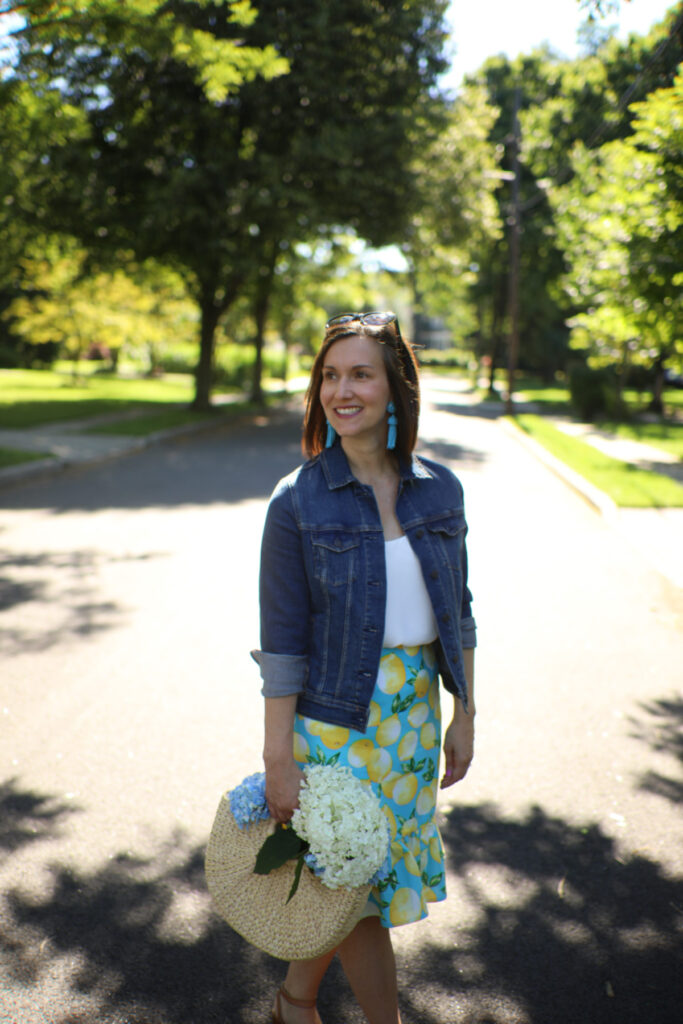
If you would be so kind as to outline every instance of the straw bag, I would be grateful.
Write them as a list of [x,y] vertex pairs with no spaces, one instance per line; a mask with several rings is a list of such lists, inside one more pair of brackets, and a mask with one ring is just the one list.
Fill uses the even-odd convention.
[[258,821],[242,829],[236,824],[226,792],[220,800],[206,852],[205,869],[208,888],[217,911],[224,920],[247,941],[275,957],[288,961],[314,958],[338,946],[359,920],[366,905],[371,885],[330,890],[306,867],[302,872],[298,889],[288,904],[287,899],[293,883],[296,861],[292,860],[266,875],[253,874],[257,854],[266,838],[275,828],[275,820]]

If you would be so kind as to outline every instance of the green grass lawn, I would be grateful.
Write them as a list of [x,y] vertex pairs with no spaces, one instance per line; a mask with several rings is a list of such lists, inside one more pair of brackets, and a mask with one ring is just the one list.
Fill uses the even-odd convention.
[[663,421],[661,422],[636,422],[628,423],[604,422],[598,423],[599,427],[624,439],[639,441],[662,449],[683,460],[683,421]]
[[189,403],[193,396],[193,382],[190,376],[167,377],[160,379],[136,379],[120,378],[110,375],[91,375],[74,382],[70,375],[46,370],[0,370],[0,427],[7,429],[19,429],[46,424],[81,419],[112,412],[124,411],[132,406],[140,406],[142,411],[161,404],[178,403]]
[[587,444],[560,431],[540,415],[522,414],[514,418],[514,422],[555,456],[609,496],[619,507],[683,507],[683,487],[675,481],[660,474],[643,470],[622,461],[610,458]]
[[53,457],[50,453],[44,453],[30,452],[13,449],[4,448],[0,448],[0,469]]

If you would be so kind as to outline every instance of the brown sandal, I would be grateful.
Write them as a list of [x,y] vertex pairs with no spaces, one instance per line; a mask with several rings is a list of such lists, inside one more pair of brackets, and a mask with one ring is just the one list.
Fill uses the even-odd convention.
[[285,1024],[281,1014],[281,1007],[280,1002],[281,998],[291,1005],[300,1008],[314,1008],[316,1004],[316,1000],[302,1000],[296,999],[288,993],[284,985],[282,985],[276,995],[276,1008],[272,1012],[272,1018],[273,1024]]

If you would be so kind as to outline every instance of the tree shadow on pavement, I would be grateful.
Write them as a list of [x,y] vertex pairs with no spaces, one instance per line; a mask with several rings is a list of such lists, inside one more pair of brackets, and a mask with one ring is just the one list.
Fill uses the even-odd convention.
[[[683,909],[683,888],[644,856],[621,861],[613,841],[596,826],[578,827],[534,809],[524,821],[504,819],[493,806],[455,808],[442,829],[452,878],[448,922],[435,940],[398,956],[404,1024],[678,1024],[681,1000],[675,930]],[[272,995],[284,974],[284,965],[249,946],[212,914],[203,876],[203,849],[175,832],[162,849],[146,857],[121,854],[91,873],[62,864],[53,866],[51,890],[38,897],[16,885],[7,894],[0,929],[0,952],[11,992],[30,998],[37,1016],[27,1016],[24,1024],[42,1021],[40,1006],[49,1005],[52,1024],[259,1024],[268,1019]],[[324,981],[319,1004],[322,1019],[329,1023],[363,1021],[336,963]],[[59,977],[59,994],[49,983]]]
[[[49,895],[27,894],[19,883],[6,892],[0,914],[0,960],[4,981],[0,1004],[0,1021],[5,998],[12,1005],[32,1006],[18,1018],[23,1024],[42,1022],[46,1011],[52,1024],[260,1024],[269,1019],[273,997],[284,976],[286,965],[253,948],[214,915],[204,881],[204,846],[191,846],[184,835],[176,831],[161,850],[151,856],[119,855],[91,874],[63,864],[51,865]],[[337,969],[332,971],[319,1005],[330,1019],[362,1022],[362,1015],[355,1016],[350,994]],[[60,992],[54,992],[54,977],[60,977]]]
[[63,822],[78,809],[72,802],[68,804],[47,795],[21,789],[17,779],[13,778],[0,783],[0,862],[25,846],[50,837],[59,836]]
[[484,451],[466,447],[457,443],[444,440],[435,440],[418,445],[418,454],[422,454],[436,461],[453,462],[459,464],[481,465],[487,460]]
[[0,649],[4,655],[46,650],[71,638],[85,638],[120,625],[126,610],[117,602],[101,599],[98,571],[103,562],[142,560],[160,556],[154,554],[111,556],[96,551],[78,549],[59,552],[36,552],[24,554],[0,550]]
[[450,900],[460,900],[469,920],[452,930],[451,941],[408,967],[408,990],[419,995],[422,1005],[414,1003],[409,1019],[434,1024],[447,1020],[466,1024],[678,1024],[683,993],[680,965],[680,929],[683,912],[683,884],[666,876],[658,864],[640,855],[623,860],[613,840],[596,825],[578,827],[535,808],[522,820],[504,820],[493,806],[453,808],[442,828],[449,868],[457,877]]
[[172,508],[236,503],[246,500],[268,498],[278,480],[301,463],[301,413],[277,409],[268,419],[255,417],[246,423],[233,424],[205,433],[176,438],[117,459],[90,466],[76,466],[52,477],[14,485],[0,492],[0,509],[48,509],[55,514],[106,509]]
[[678,694],[642,704],[643,716],[639,718],[632,717],[633,736],[649,745],[651,749],[659,754],[668,755],[675,763],[676,777],[649,770],[640,777],[639,786],[643,790],[664,798],[675,804],[683,803],[683,698]]

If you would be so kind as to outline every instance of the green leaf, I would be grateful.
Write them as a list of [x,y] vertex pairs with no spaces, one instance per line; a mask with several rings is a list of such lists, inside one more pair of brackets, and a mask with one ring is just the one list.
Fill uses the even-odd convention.
[[289,860],[300,855],[308,849],[308,844],[298,836],[292,828],[287,828],[278,823],[276,830],[266,839],[258,853],[254,867],[254,873],[264,875],[281,866]]
[[295,871],[293,883],[286,902],[287,903],[293,898],[298,888],[302,871],[304,864],[304,856],[302,852],[298,859]]

